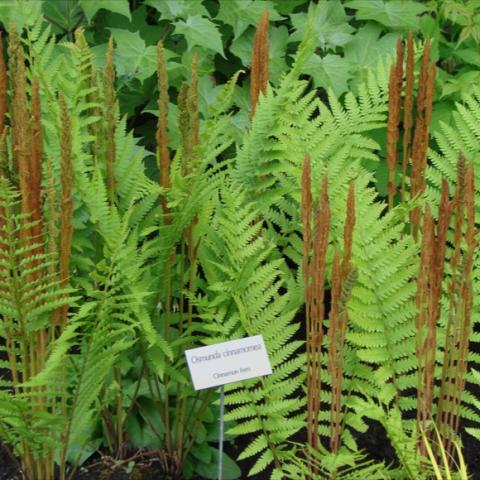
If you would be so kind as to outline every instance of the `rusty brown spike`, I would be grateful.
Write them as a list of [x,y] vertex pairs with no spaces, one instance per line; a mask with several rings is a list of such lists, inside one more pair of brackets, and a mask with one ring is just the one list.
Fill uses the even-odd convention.
[[37,243],[39,242],[43,229],[42,201],[41,196],[42,164],[42,140],[41,117],[41,111],[39,87],[39,80],[34,76],[32,83],[31,112],[32,127],[31,128],[31,146],[29,175],[30,191],[30,200],[32,216],[32,220],[37,222],[32,228],[32,235]]
[[[72,139],[71,120],[67,105],[63,93],[59,95],[60,111],[60,116],[62,128],[61,135],[61,206],[60,241],[60,257],[59,261],[60,277],[61,286],[64,288],[68,286],[70,274],[70,261],[72,245],[73,228],[72,224],[73,210],[73,195],[72,191],[73,185]],[[62,326],[67,322],[68,305],[61,307],[59,322]]]
[[389,172],[388,188],[388,201],[389,209],[393,208],[394,196],[396,192],[395,179],[395,174],[397,166],[397,151],[399,136],[399,127],[401,116],[401,97],[403,81],[403,41],[399,38],[397,44],[397,57],[396,64],[392,65],[390,73],[389,91],[387,134],[387,164]]
[[2,32],[0,32],[0,135],[2,134],[4,129],[5,123],[5,116],[7,109],[7,75],[6,66],[4,58],[3,45],[3,39]]
[[[160,178],[160,185],[164,188],[170,188],[171,184],[170,179],[170,158],[168,132],[168,105],[169,101],[168,86],[168,75],[165,60],[163,43],[159,42],[157,46],[157,76],[159,96],[158,100],[159,114],[156,136],[157,148],[157,157],[159,166]],[[166,198],[162,196],[161,202],[164,212],[168,214],[168,210]]]
[[115,160],[116,154],[115,134],[116,132],[116,115],[117,103],[115,89],[114,47],[113,36],[110,36],[107,52],[105,69],[104,70],[104,110],[106,118],[106,149],[105,153],[106,161],[107,181],[110,203],[114,205],[116,196]]
[[266,9],[258,25],[254,38],[254,42],[252,58],[251,75],[251,119],[254,116],[260,93],[265,94],[267,87],[269,75],[269,40],[268,36],[269,26],[269,13]]
[[304,159],[301,183],[302,191],[301,211],[303,227],[303,257],[304,259],[303,266],[304,285],[307,305],[310,301],[309,286],[308,288],[309,278],[309,260],[312,240],[311,223],[312,203],[311,180],[311,160],[309,155],[307,154]]
[[407,40],[406,78],[405,83],[405,97],[404,102],[403,125],[404,130],[403,141],[402,175],[401,197],[402,201],[405,200],[406,192],[406,178],[407,168],[411,153],[411,143],[413,123],[413,103],[414,99],[413,95],[414,79],[414,51],[413,36],[412,32],[409,32]]

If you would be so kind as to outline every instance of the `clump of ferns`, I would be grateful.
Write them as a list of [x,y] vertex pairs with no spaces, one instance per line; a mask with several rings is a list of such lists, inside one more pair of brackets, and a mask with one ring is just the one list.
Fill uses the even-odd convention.
[[[2,432],[20,459],[24,476],[29,479],[53,479],[55,468],[54,453],[66,433],[65,377],[61,378],[59,390],[43,385],[32,387],[28,383],[44,369],[51,350],[51,346],[66,324],[69,302],[68,293],[69,266],[71,246],[71,187],[72,183],[70,121],[60,94],[62,134],[61,143],[62,188],[61,226],[59,232],[47,223],[41,185],[43,154],[39,80],[34,75],[27,84],[24,52],[20,37],[14,29],[9,35],[9,59],[8,72],[0,50],[0,140],[1,144],[0,179],[0,273],[1,280],[0,299],[1,334],[6,340],[5,350],[10,379],[1,385],[3,417]],[[12,408],[5,411],[5,402],[11,403]],[[7,97],[11,98],[7,110]]]
[[[447,180],[442,180],[438,211],[433,212],[428,203],[423,209],[419,206],[414,207],[410,214],[410,230],[414,238],[421,242],[420,271],[417,282],[416,307],[416,353],[418,362],[417,409],[417,430],[425,432],[424,437],[429,441],[432,422],[436,425],[445,452],[451,460],[454,453],[453,449],[459,430],[462,413],[462,402],[468,370],[469,344],[472,328],[473,289],[472,280],[474,261],[478,243],[475,216],[475,193],[473,165],[468,166],[461,155],[457,165],[456,191],[451,201]],[[419,199],[424,195],[427,185],[426,176],[428,143],[435,83],[435,66],[430,60],[430,40],[425,41],[418,81],[417,108],[415,127],[413,134],[414,76],[414,52],[413,37],[410,33],[407,40],[406,77],[403,111],[403,128],[400,201],[407,200],[406,185],[410,184],[410,197]],[[387,130],[387,163],[389,172],[388,195],[389,209],[393,208],[397,188],[395,182],[400,134],[404,52],[403,42],[399,40],[397,46],[397,61],[391,68],[389,91],[389,114]],[[425,456],[427,444],[423,439],[419,443],[421,454]],[[439,337],[443,339],[444,345],[438,345]],[[406,172],[410,165],[410,176]]]
[[[473,328],[473,275],[474,261],[478,246],[478,230],[476,225],[474,197],[475,193],[473,165],[467,165],[464,158],[460,157],[457,167],[457,186],[453,197],[450,201],[447,183],[443,183],[436,230],[429,206],[425,207],[422,244],[421,273],[418,280],[417,301],[417,339],[419,362],[419,396],[417,424],[430,438],[430,422],[434,421],[442,441],[442,446],[448,456],[453,456],[462,418],[464,414],[463,402],[467,378],[471,335]],[[435,370],[437,343],[437,337],[444,342],[439,348],[441,371],[440,376]],[[435,375],[439,378],[436,410],[433,406]]]

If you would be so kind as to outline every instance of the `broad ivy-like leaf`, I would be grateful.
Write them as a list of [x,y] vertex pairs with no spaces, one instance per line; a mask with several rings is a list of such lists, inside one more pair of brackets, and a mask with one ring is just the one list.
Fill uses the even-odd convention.
[[350,78],[349,65],[345,59],[338,55],[329,54],[322,58],[318,54],[313,54],[302,71],[312,76],[314,80],[315,85],[327,89],[332,89],[336,96],[339,96],[348,90],[347,83]]
[[127,30],[110,28],[116,42],[115,57],[115,64],[118,76],[123,76],[129,78],[135,77],[142,81],[151,76],[156,70],[156,46],[146,46],[145,42],[140,36],[139,32],[131,32]]
[[216,18],[229,25],[233,28],[235,39],[241,36],[250,25],[256,26],[265,10],[269,10],[269,17],[270,21],[277,21],[283,19],[276,10],[272,2],[268,0],[260,2],[251,0],[231,0],[220,2],[219,12]]
[[289,36],[287,26],[281,26],[279,27],[271,27],[270,30],[269,75],[269,81],[276,86],[281,76],[287,69],[287,65],[285,59],[288,40]]
[[219,53],[224,57],[224,54],[221,36],[216,25],[210,19],[198,15],[187,17],[186,21],[180,20],[175,23],[175,33],[183,35],[186,39],[189,51],[195,46],[199,46]]
[[59,31],[64,33],[74,27],[78,22],[83,11],[79,7],[77,0],[59,0],[54,2],[45,2],[43,5],[43,12],[46,18],[52,25],[54,29],[58,28]]
[[417,30],[419,27],[419,15],[426,11],[428,7],[425,2],[418,2],[411,0],[351,0],[346,3],[346,7],[357,10],[356,18],[360,20],[373,20],[387,27],[394,28],[410,29]]
[[388,33],[380,38],[383,29],[377,24],[371,22],[359,28],[352,40],[345,46],[344,53],[344,58],[351,64],[359,68],[373,68],[377,65],[380,58],[385,58],[395,54],[398,35],[394,33]]
[[155,8],[161,15],[161,19],[174,20],[172,19],[182,18],[184,19],[190,16],[200,15],[201,16],[209,16],[209,12],[203,5],[201,0],[146,0],[145,5]]
[[89,23],[100,9],[105,9],[124,16],[131,20],[130,8],[128,0],[80,0],[79,5],[83,10]]
[[[354,29],[348,22],[349,18],[339,0],[333,0],[322,3],[317,20],[314,26],[314,34],[318,39],[318,43],[322,49],[333,48],[339,46],[343,46],[351,40]],[[290,15],[292,24],[295,29],[294,33],[291,35],[290,40],[296,42],[302,40],[306,30],[309,14],[303,12]],[[315,7],[312,2],[309,6],[309,11]]]
[[[147,45],[156,45],[163,37],[165,32],[157,26],[158,24],[153,25],[149,23],[149,19],[150,13],[147,9],[147,5],[141,5],[134,9],[131,14],[131,20],[129,20],[125,17],[122,17],[113,12],[107,12],[101,17],[102,25],[112,26],[118,29],[124,29],[134,32],[138,31],[141,37],[145,40]],[[102,28],[98,25],[96,25],[97,30]]]
[[[199,463],[196,468],[196,472],[206,479],[214,479],[218,478],[218,453],[219,453],[217,449],[211,449],[213,454],[213,461],[209,463]],[[227,454],[223,453],[222,464],[222,478],[225,480],[235,480],[241,477],[242,472],[234,460],[230,458]]]
[[233,40],[230,46],[230,51],[241,60],[242,65],[247,66],[251,64],[252,51],[253,39],[255,31],[254,28],[248,28],[240,37]]

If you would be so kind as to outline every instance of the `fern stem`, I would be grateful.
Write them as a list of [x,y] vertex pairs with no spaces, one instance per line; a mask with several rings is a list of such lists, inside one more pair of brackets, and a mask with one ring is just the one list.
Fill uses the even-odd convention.
[[[170,339],[172,300],[172,270],[174,257],[173,255],[168,259],[167,272],[167,287],[166,296],[165,319],[165,339],[168,343]],[[165,395],[163,406],[163,421],[165,426],[166,446],[167,451],[171,451],[172,445],[172,434],[170,428],[170,417],[169,394],[168,390],[169,386],[169,375],[165,373],[164,381],[165,389],[164,387]],[[160,393],[157,398],[161,399]]]
[[123,458],[124,451],[123,418],[123,401],[122,380],[121,371],[117,366],[114,370],[114,374],[115,380],[118,386],[118,392],[116,398],[116,428],[117,458]]

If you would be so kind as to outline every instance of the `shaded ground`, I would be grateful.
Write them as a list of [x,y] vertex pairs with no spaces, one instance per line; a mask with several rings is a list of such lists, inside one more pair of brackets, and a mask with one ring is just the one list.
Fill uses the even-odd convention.
[[[90,463],[79,469],[75,475],[73,480],[180,480],[164,474],[158,463],[152,462],[143,464],[139,462],[130,474],[119,468],[115,469],[101,462],[99,458],[94,458]],[[372,460],[389,462],[395,462],[394,452],[388,441],[382,427],[373,421],[367,433],[361,436],[358,442]],[[463,439],[465,443],[463,450],[472,480],[480,480],[480,453],[474,440],[470,440],[466,434]],[[21,478],[16,464],[11,459],[2,448],[0,452],[0,480],[17,480]],[[237,439],[234,445],[225,446],[227,453],[233,457],[246,446],[250,439]],[[241,478],[245,478],[254,461],[242,461],[240,466],[245,475]],[[268,470],[252,478],[259,480],[267,480],[271,474]]]
[[[73,480],[181,480],[165,474],[157,456],[146,454],[145,457],[135,463],[135,467],[130,474],[121,468],[112,468],[112,464],[95,457],[76,472]],[[396,464],[395,454],[382,426],[376,422],[369,422],[369,428],[367,432],[356,437],[357,443],[364,452],[374,461],[383,461],[387,464]],[[462,450],[472,480],[480,480],[480,452],[478,448],[478,442],[462,431],[463,446]],[[19,470],[17,465],[0,445],[0,480],[20,480]],[[225,444],[225,451],[232,458],[236,458],[240,452],[244,450],[252,440],[250,436],[237,437],[233,442]],[[247,474],[256,459],[248,459],[239,463],[242,473],[242,479],[247,478]],[[268,480],[271,472],[268,470],[251,478],[258,480]],[[295,340],[305,338],[304,322],[300,321],[301,329],[297,332]],[[468,383],[469,388],[475,396],[480,397],[480,389]],[[306,440],[303,433],[299,433],[295,440],[302,443]],[[476,344],[471,344],[474,351],[480,350]],[[298,320],[302,320],[302,312],[298,313]],[[0,370],[0,377],[7,372]]]

